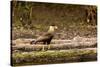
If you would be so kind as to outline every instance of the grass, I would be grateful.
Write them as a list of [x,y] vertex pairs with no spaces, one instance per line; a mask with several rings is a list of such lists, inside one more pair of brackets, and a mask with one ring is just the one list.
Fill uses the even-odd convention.
[[64,50],[58,51],[60,50],[50,51],[40,51],[26,52],[17,52],[12,54],[12,64],[15,65],[24,65],[31,64],[35,65],[40,64],[49,64],[53,63],[51,64],[56,63],[71,62],[77,62],[92,61],[96,61],[97,59],[97,55],[96,50],[92,50],[82,49],[73,49],[69,50]]

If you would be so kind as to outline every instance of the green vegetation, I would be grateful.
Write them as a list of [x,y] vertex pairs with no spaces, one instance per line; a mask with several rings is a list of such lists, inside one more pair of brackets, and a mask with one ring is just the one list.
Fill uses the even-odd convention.
[[84,61],[82,62],[87,61],[94,61],[98,58],[96,58],[97,53],[96,55],[96,50],[92,50],[82,49],[70,49],[72,50],[68,50],[56,51],[40,51],[26,52],[20,52],[14,53],[12,54],[13,60],[12,61],[13,65],[21,65],[32,64],[36,64],[34,65],[38,64],[42,64],[55,63],[70,62],[80,62]]

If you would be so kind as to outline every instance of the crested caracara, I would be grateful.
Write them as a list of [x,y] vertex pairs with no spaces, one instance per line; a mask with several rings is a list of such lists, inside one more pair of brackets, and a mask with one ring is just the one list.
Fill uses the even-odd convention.
[[31,44],[35,44],[39,42],[43,42],[43,44],[45,44],[49,45],[53,37],[54,37],[55,29],[57,29],[57,26],[53,25],[52,24],[49,28],[48,32],[44,34],[39,37],[34,41],[31,41],[30,45]]

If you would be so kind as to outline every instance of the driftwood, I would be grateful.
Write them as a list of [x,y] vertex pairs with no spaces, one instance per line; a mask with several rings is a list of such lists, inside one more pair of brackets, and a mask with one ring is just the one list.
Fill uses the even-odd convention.
[[[52,44],[60,44],[65,43],[78,42],[97,42],[97,38],[94,37],[90,38],[85,38],[77,36],[77,37],[72,38],[74,39],[68,40],[59,40],[53,39],[51,43]],[[36,39],[31,39],[19,38],[20,39],[12,40],[12,45],[17,45],[24,44],[28,44],[32,41]]]
[[[46,50],[60,50],[67,49],[80,48],[85,48],[96,47],[98,45],[95,43],[92,44],[88,43],[80,43],[76,45],[72,43],[67,43],[63,44],[57,44],[43,45],[39,44],[41,45],[37,44],[39,45],[25,45],[17,46],[19,45],[15,46],[12,46],[12,50],[14,51],[14,50],[27,51],[39,51],[43,49],[44,48]],[[48,48],[49,47],[51,48]]]
[[97,42],[96,38],[83,38],[79,37],[81,38],[76,39],[78,38],[75,38],[71,40],[52,40],[51,44],[47,45],[42,45],[44,44],[39,43],[35,45],[35,44],[30,45],[29,43],[31,43],[29,42],[35,39],[18,39],[12,42],[12,43],[16,45],[12,45],[12,50],[15,51],[13,50],[27,51],[39,51],[43,49],[44,47],[44,50],[62,50],[67,49],[80,48],[84,48],[97,47]]

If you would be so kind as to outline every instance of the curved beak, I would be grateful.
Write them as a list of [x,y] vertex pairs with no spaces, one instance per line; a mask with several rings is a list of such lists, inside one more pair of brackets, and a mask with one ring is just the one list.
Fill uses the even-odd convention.
[[57,25],[56,27],[55,25],[55,29],[58,29]]

